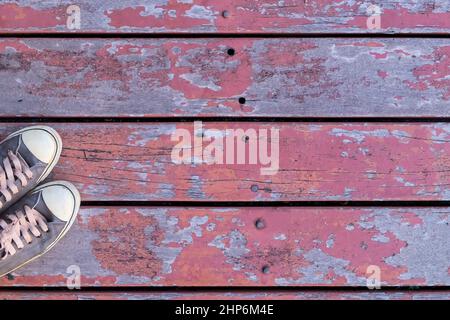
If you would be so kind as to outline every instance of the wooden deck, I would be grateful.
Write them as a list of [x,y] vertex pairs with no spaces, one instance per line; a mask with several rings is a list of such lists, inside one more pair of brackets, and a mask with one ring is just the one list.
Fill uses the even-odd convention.
[[378,32],[391,33],[448,33],[450,28],[450,5],[444,1],[424,0],[392,0],[387,3],[381,0],[340,1],[326,0],[267,0],[263,1],[251,0],[196,0],[140,1],[131,0],[117,1],[101,1],[79,0],[75,3],[67,0],[47,0],[44,5],[32,0],[4,0],[0,6],[2,21],[0,28],[2,32],[19,33],[33,33],[37,32],[60,33],[70,32],[67,27],[67,15],[73,11],[68,8],[76,3],[83,17],[79,32],[114,33],[130,32],[135,33],[237,33],[241,32],[252,33],[368,33],[367,22],[368,14],[376,15],[378,11],[369,8],[377,4],[382,10],[383,22]]
[[[430,0],[412,1],[251,0],[133,1],[80,1],[50,0],[43,2],[5,0],[0,5],[0,136],[35,122],[50,124],[62,135],[64,150],[51,178],[71,181],[80,189],[83,205],[76,224],[59,245],[44,257],[0,280],[0,299],[380,299],[450,299],[450,4]],[[279,131],[275,142],[279,145],[279,164],[275,175],[262,175],[260,164],[177,164],[170,158],[175,145],[170,136],[181,128],[195,135],[194,122],[203,121],[203,132],[225,132],[230,129]],[[67,285],[69,265],[81,268],[81,291],[59,291]],[[379,267],[382,290],[367,290],[370,265]],[[379,29],[368,28],[368,19],[379,19],[373,4],[381,10]],[[256,145],[261,138],[246,137],[244,146]],[[79,29],[75,18],[80,12]]]

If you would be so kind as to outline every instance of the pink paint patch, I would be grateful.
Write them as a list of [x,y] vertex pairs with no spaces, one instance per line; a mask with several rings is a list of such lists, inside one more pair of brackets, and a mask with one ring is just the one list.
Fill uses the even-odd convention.
[[158,28],[166,30],[170,30],[185,29],[187,25],[191,28],[204,25],[210,25],[210,17],[206,16],[203,18],[194,17],[188,13],[192,8],[194,4],[186,4],[170,1],[170,4],[165,6],[157,6],[153,9],[155,13],[147,13],[145,6],[134,7],[112,10],[105,13],[110,20],[109,25],[115,28],[151,28],[153,29]]
[[445,46],[447,47],[436,48],[431,57],[435,63],[431,64],[424,65],[413,70],[413,74],[418,81],[412,84],[417,88],[425,90],[429,87],[432,87],[441,91],[443,96],[443,99],[448,100],[450,99],[450,80],[448,77],[450,70],[450,46]]
[[407,223],[408,225],[413,226],[422,225],[423,223],[423,219],[418,216],[414,214],[404,214],[402,215],[401,215],[403,224],[404,223]]
[[[182,42],[172,43],[168,43],[164,46],[173,69],[174,79],[170,82],[170,86],[174,89],[184,93],[186,98],[191,99],[225,99],[222,103],[228,107],[239,110],[243,110],[237,99],[238,96],[243,94],[252,82],[252,71],[247,48],[252,45],[252,42],[240,40],[228,40],[230,41],[210,42],[206,45],[199,43],[186,43]],[[236,53],[231,57],[227,52],[228,48],[233,48]],[[209,103],[208,106],[214,107],[218,105]],[[208,67],[213,64],[217,67]],[[221,67],[216,66],[221,63]]]
[[397,29],[416,28],[422,26],[426,26],[430,25],[430,21],[433,21],[433,26],[441,28],[450,28],[450,13],[446,12],[442,13],[434,13],[431,8],[425,12],[415,13],[411,12],[407,9],[403,8],[398,8],[394,9],[388,10],[383,10],[382,17],[382,29],[399,28]]
[[383,53],[370,52],[371,55],[377,59],[386,59],[388,55],[388,53],[387,52]]
[[37,10],[30,7],[22,7],[16,4],[5,4],[0,6],[0,29],[10,29],[13,31],[18,31],[18,29],[52,28],[65,25],[66,19],[65,9],[57,7],[57,8],[42,10]]
[[[240,6],[225,8],[228,12],[229,16],[226,18],[219,18],[216,23],[217,29],[222,32],[234,32],[237,30],[246,30],[257,33],[293,27],[313,24],[313,19],[306,17],[300,17],[300,14],[305,14],[307,10],[304,3],[300,2],[294,6],[287,6],[288,10],[265,10],[265,7],[274,7],[278,6],[278,1],[270,0],[266,0],[263,6],[259,4],[250,2]],[[294,18],[292,17],[286,17],[286,14],[291,16],[296,12],[292,12],[292,8],[297,8],[298,16]],[[212,7],[223,7],[223,0],[217,1],[217,5]]]
[[385,79],[387,76],[388,78],[388,73],[384,71],[379,70],[377,73],[380,78]]
[[[359,47],[369,47],[376,48],[385,47],[385,44],[383,43],[371,41],[367,41],[369,42],[358,42],[352,43],[352,46]],[[347,46],[346,43],[345,46]]]
[[[446,12],[442,13],[434,13],[432,8],[424,12],[412,12],[405,8],[400,7],[398,8],[382,10],[381,21],[381,30],[384,31],[391,29],[405,30],[410,29],[417,29],[429,27],[440,29],[446,29],[450,28],[450,13]],[[353,19],[349,20],[347,24],[348,27],[356,27],[362,29],[367,30],[367,22],[368,16],[355,15]],[[431,27],[430,25],[430,21],[434,21]]]

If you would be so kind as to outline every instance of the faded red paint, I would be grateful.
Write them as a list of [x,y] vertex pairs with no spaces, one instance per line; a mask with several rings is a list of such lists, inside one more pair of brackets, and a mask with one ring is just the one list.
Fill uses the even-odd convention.
[[[178,42],[179,43],[169,42],[164,45],[165,53],[170,61],[171,69],[174,78],[169,84],[171,88],[183,93],[184,97],[188,99],[221,99],[232,100],[233,97],[243,94],[252,82],[252,71],[249,54],[253,41],[251,40],[229,40],[225,41],[214,41],[206,44],[200,43]],[[239,110],[240,107],[236,97],[233,101],[225,101],[223,104],[228,107]],[[198,82],[204,82],[204,85],[193,82],[185,78],[190,75],[194,75]],[[234,56],[229,56],[226,51],[231,48],[236,52]],[[218,105],[211,101],[211,109]],[[217,68],[217,64],[222,66]]]
[[[309,17],[308,7],[302,2],[296,2],[288,1],[280,8],[278,8],[278,1],[274,0],[270,0],[260,4],[256,1],[247,1],[231,2],[224,6],[223,1],[217,0],[213,0],[216,5],[212,8],[220,8],[217,12],[222,13],[225,9],[229,15],[227,18],[219,17],[216,21],[216,27],[219,32],[236,32],[245,31],[255,33],[260,33],[278,30],[289,30],[291,29],[304,30],[303,26],[314,24],[312,17]],[[305,17],[298,16],[294,18],[288,18],[287,16],[297,14],[301,15],[305,13]],[[319,2],[314,4],[322,9],[324,2]],[[294,8],[294,12],[285,9],[290,7]]]
[[432,87],[443,92],[443,98],[446,100],[450,100],[450,81],[449,77],[450,67],[450,46],[445,46],[447,47],[435,48],[435,49],[431,57],[435,63],[426,65],[416,68],[413,72],[414,76],[417,78],[417,82],[410,83],[412,84],[410,85],[421,90],[426,90],[430,87]]
[[[0,278],[0,287],[14,287],[19,286],[42,287],[46,286],[61,287],[66,287],[68,278],[66,277],[70,274],[64,275],[65,270],[62,270],[62,273],[58,275],[48,275],[43,272],[42,274],[38,275],[24,275],[20,268],[11,275]],[[101,284],[104,286],[113,286],[117,281],[115,277],[109,276],[104,276],[100,275],[93,277],[88,277],[81,275],[80,282],[85,286],[95,286]],[[39,263],[39,260],[33,263]]]
[[[267,32],[296,33],[322,33],[339,32],[343,33],[366,32],[385,32],[408,33],[412,32],[427,33],[448,33],[450,26],[449,13],[444,11],[440,3],[431,3],[427,6],[414,6],[406,0],[397,0],[381,4],[382,16],[380,30],[368,30],[367,25],[368,16],[366,10],[374,1],[350,1],[314,0],[303,2],[293,0],[285,1],[281,4],[277,0],[261,1],[236,0],[225,2],[218,0],[195,0],[191,3],[184,3],[174,0],[169,0],[166,4],[126,6],[119,2],[97,2],[93,4],[91,0],[79,0],[77,3],[84,18],[79,32],[105,32],[109,33],[134,32],[164,33],[169,32],[190,33],[194,32],[225,33],[229,32],[236,33],[240,32],[261,33]],[[73,32],[64,27],[66,17],[65,10],[72,3],[64,1],[47,1],[45,5],[35,2],[25,1],[21,4],[9,0],[0,7],[0,32]]]
[[[420,12],[413,12],[401,6],[395,9],[382,9],[381,14],[381,30],[416,30],[420,32],[424,32],[424,29],[429,27],[438,26],[443,29],[449,29],[450,25],[449,12],[433,12],[434,8],[432,7],[428,8],[428,10]],[[367,17],[363,16],[356,16],[350,21],[349,21],[347,26],[354,26],[362,29],[363,30],[367,30]],[[430,24],[431,20],[433,24]]]
[[[92,252],[103,268],[113,271],[117,274],[123,274],[133,276],[145,276],[152,277],[158,274],[161,267],[160,263],[154,253],[150,252],[146,249],[147,239],[144,232],[145,227],[155,225],[155,220],[125,209],[121,211],[110,210],[106,215],[92,217],[89,222],[89,228],[98,235],[98,239],[93,241],[92,246]],[[158,229],[152,235],[152,241],[157,243],[161,241],[161,236]]]
[[11,4],[0,4],[0,31],[10,30],[14,32],[23,30],[32,31],[36,31],[51,30],[56,27],[65,25],[66,23],[67,16],[64,8],[58,6],[48,9],[37,9],[27,6],[20,6],[20,4],[13,3]]
[[[0,285],[49,286],[64,286],[66,280],[64,272],[53,266],[70,265],[78,255],[85,257],[82,268],[82,274],[81,285],[85,287],[100,286],[109,287],[137,285],[150,286],[220,286],[365,286],[368,265],[380,266],[383,285],[388,286],[410,285],[448,285],[448,257],[444,246],[433,246],[435,237],[449,233],[435,228],[435,219],[449,220],[450,214],[447,208],[412,209],[361,208],[171,208],[109,207],[83,209],[77,224],[78,233],[69,234],[72,240],[78,243],[76,252],[64,248],[64,240],[55,250],[66,253],[62,255],[48,254],[27,270],[18,270],[13,281],[3,278]],[[417,255],[441,265],[446,263],[442,271],[428,270],[427,264],[423,264]],[[418,224],[407,222],[416,220],[417,215],[428,218]],[[259,219],[264,220],[264,228],[256,229],[255,222]],[[408,234],[414,234],[415,238],[408,239]],[[434,253],[429,252],[429,245],[433,247]],[[427,279],[415,276],[425,274]],[[92,240],[86,241],[83,235]],[[399,259],[391,261],[397,255]],[[268,272],[262,271],[268,267]]]
[[[157,16],[145,13],[146,8],[143,6],[125,8],[110,10],[106,11],[106,17],[111,20],[108,25],[115,29],[119,29],[125,27],[144,29],[150,26],[153,28],[158,28],[165,30],[177,29],[184,25],[190,28],[200,27],[209,24],[208,18],[194,18],[186,16],[188,10],[192,9],[192,4],[187,4],[181,3],[175,0],[170,0],[167,6],[155,6],[154,10],[161,12],[161,16]],[[174,17],[170,15],[169,11],[174,13],[176,16]]]
[[418,216],[413,213],[405,215],[401,215],[401,219],[406,223],[409,225],[414,227],[422,225],[424,222],[422,218]]
[[[444,124],[375,124],[334,124],[258,123],[204,123],[204,129],[268,129],[275,128],[280,130],[280,161],[278,173],[272,176],[261,175],[262,165],[237,164],[229,165],[179,165],[172,162],[171,153],[177,142],[171,140],[171,135],[176,128],[183,128],[193,132],[193,123],[126,124],[122,123],[100,124],[53,124],[62,136],[66,146],[60,162],[55,169],[55,177],[75,182],[80,189],[84,200],[104,201],[111,200],[244,201],[355,200],[448,200],[447,187],[450,178],[446,173],[450,164],[448,138],[448,126]],[[1,128],[5,134],[23,126],[19,124],[7,124]],[[85,168],[81,173],[78,168]]]
[[[206,116],[419,116],[448,116],[450,48],[444,39],[242,39],[179,39],[70,39],[57,42],[41,39],[3,39],[0,44],[0,91],[5,93],[1,116],[97,116],[101,117]],[[364,286],[369,264],[381,267],[383,286],[449,286],[448,248],[448,208],[169,208],[83,208],[74,231],[50,254],[0,281],[0,286],[66,286],[65,268],[82,257],[82,287],[171,286],[328,286],[333,287]],[[53,177],[76,182],[84,200],[107,201],[298,201],[449,200],[449,128],[448,124],[342,123],[227,123],[206,124],[206,129],[255,128],[280,129],[280,169],[275,176],[260,176],[261,165],[175,165],[169,155],[175,143],[169,138],[176,128],[192,129],[192,123],[166,123],[68,124],[54,125],[64,138],[65,149]],[[110,2],[77,1],[83,15],[80,31],[66,29],[66,7],[72,3],[61,1],[38,3],[5,0],[0,6],[0,33],[68,32],[215,33],[366,33],[449,33],[450,12],[443,12],[440,3],[410,5],[406,0],[396,0],[382,5],[381,30],[367,30],[365,8],[372,1],[293,1],[215,0],[186,3],[170,0],[166,4],[131,6]],[[248,299],[331,299],[447,297],[448,292],[389,293],[341,292],[283,292],[270,290],[263,292],[201,293],[145,293],[117,292],[63,293],[63,298],[103,298]],[[50,293],[2,291],[0,298],[59,298]],[[1,125],[4,135],[23,123]],[[264,229],[255,228],[257,219],[264,220]],[[239,97],[247,98],[245,104],[237,102]]]
[[379,70],[377,74],[379,74],[377,75],[383,79],[386,79],[384,78],[388,77],[389,73],[388,72]]
[[254,299],[261,300],[368,300],[418,300],[450,300],[449,291],[427,290],[397,291],[370,290],[353,290],[350,292],[344,290],[340,291],[334,290],[330,291],[322,290],[309,290],[305,291],[299,290],[279,290],[253,291],[248,289],[238,290],[234,289],[229,291],[200,291],[178,290],[172,291],[168,290],[160,291],[152,290],[151,292],[139,291],[128,292],[120,291],[109,292],[93,291],[85,292],[76,290],[68,291],[59,291],[56,293],[34,290],[36,291],[28,290],[26,292],[1,290],[0,295],[0,299],[5,300],[25,300],[29,299],[38,300],[50,300],[54,299],[59,300],[117,300],[132,299],[151,300],[155,299],[162,300],[250,300]]
[[[231,39],[121,40],[73,39],[59,43],[41,39],[7,39],[0,42],[0,89],[6,93],[1,116],[90,117],[227,116],[272,117],[384,116],[389,117],[440,117],[448,115],[449,83],[447,77],[449,45],[442,40],[385,40],[380,41],[347,39],[330,40],[326,39]],[[240,96],[246,99],[245,104],[239,103]],[[86,110],[86,105],[97,106]]]

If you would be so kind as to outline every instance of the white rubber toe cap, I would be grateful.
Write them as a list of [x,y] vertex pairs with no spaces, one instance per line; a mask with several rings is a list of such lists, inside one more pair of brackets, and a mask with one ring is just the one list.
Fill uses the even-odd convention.
[[76,194],[74,194],[74,190],[64,185],[56,184],[54,185],[50,185],[41,189],[42,191],[42,197],[46,205],[49,209],[58,219],[66,222],[70,220],[74,212],[78,210],[79,202],[76,197],[79,197],[78,191],[75,190]]
[[53,161],[58,152],[58,148],[61,148],[58,145],[58,138],[57,134],[54,130],[50,130],[40,129],[36,128],[36,129],[27,130],[21,134],[23,142],[33,155],[42,162],[48,164]]

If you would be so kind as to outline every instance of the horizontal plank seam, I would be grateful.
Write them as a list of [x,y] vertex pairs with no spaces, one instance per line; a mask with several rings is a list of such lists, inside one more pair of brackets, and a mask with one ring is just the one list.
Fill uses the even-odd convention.
[[269,202],[247,201],[168,201],[123,201],[82,201],[82,206],[91,207],[450,207],[450,200],[422,201],[384,201],[380,200],[374,201],[292,201],[273,201]]
[[177,38],[181,39],[188,38],[190,39],[195,38],[281,38],[365,38],[369,39],[378,38],[414,38],[421,39],[434,38],[445,39],[450,38],[450,33],[397,33],[393,32],[375,33],[255,33],[181,33],[133,33],[129,32],[125,33],[107,32],[103,33],[97,32],[80,32],[78,33],[72,32],[13,32],[9,33],[5,32],[1,32],[0,37],[7,38],[93,38],[97,39],[102,38],[123,38],[127,39],[134,38],[144,39]]
[[224,116],[218,117],[214,116],[210,117],[206,116],[184,117],[173,116],[159,117],[94,117],[90,116],[84,117],[0,117],[0,122],[9,123],[101,123],[136,123],[187,122],[199,121],[208,122],[243,122],[247,123],[256,122],[285,123],[306,123],[310,122],[337,123],[429,123],[450,123],[450,117],[368,117],[300,117],[252,116],[250,119],[245,116],[234,116],[230,117]]
[[299,286],[279,287],[249,287],[245,286],[229,287],[224,286],[212,287],[199,286],[197,287],[190,286],[182,287],[178,286],[150,287],[146,286],[108,287],[100,287],[96,286],[88,287],[83,287],[77,290],[71,290],[66,287],[42,287],[36,286],[10,287],[1,286],[0,292],[9,291],[21,292],[30,291],[61,292],[91,292],[95,291],[108,292],[172,292],[176,291],[181,292],[237,292],[242,291],[259,293],[266,292],[293,292],[297,291],[314,292],[323,292],[327,291],[340,292],[382,292],[384,291],[395,292],[434,291],[450,291],[450,286],[395,286],[383,287],[379,290],[371,290],[366,287],[357,286],[351,287],[341,287],[319,286],[303,287]]

